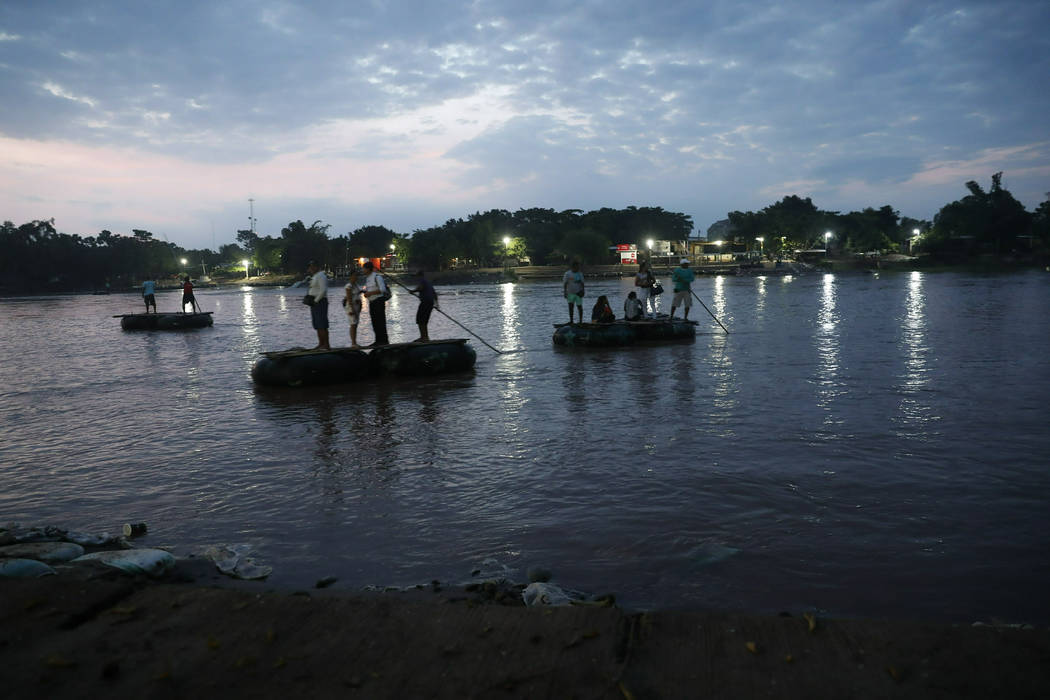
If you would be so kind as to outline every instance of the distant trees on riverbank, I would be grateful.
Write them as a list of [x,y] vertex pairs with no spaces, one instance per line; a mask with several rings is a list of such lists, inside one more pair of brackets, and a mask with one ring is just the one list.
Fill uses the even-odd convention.
[[[623,209],[565,210],[538,208],[479,212],[405,235],[378,225],[365,226],[334,238],[329,235],[330,225],[315,220],[309,227],[300,220],[291,222],[276,235],[260,235],[250,229],[236,232],[236,243],[225,244],[217,250],[182,248],[137,228],[128,236],[105,231],[85,237],[57,232],[54,221],[33,221],[17,226],[6,220],[0,228],[0,289],[24,291],[115,288],[139,285],[147,275],[161,278],[223,270],[245,271],[243,260],[249,261],[249,270],[291,274],[301,272],[312,258],[334,268],[346,267],[353,259],[381,257],[394,253],[400,261],[430,269],[446,269],[454,264],[489,267],[528,259],[534,264],[560,264],[570,259],[597,264],[611,260],[610,245],[633,242],[643,251],[647,240],[685,241],[694,229],[690,216],[653,207],[631,207]],[[730,211],[727,220],[712,227],[720,238],[769,253],[790,254],[792,250],[828,246],[837,252],[923,252],[944,258],[957,258],[980,254],[1010,255],[1017,251],[1046,255],[1050,247],[1050,196],[1031,214],[1001,184],[1001,173],[994,174],[989,192],[973,181],[965,183],[970,194],[941,208],[932,223],[901,216],[889,205],[844,214],[818,209],[810,199],[791,195],[757,212]]]
[[941,258],[964,258],[979,254],[1047,253],[1050,249],[1050,196],[1031,214],[1001,184],[1001,172],[992,176],[992,189],[987,193],[974,181],[966,182],[969,196],[943,206],[932,223],[901,216],[890,206],[847,213],[819,210],[810,199],[792,195],[757,212],[729,212],[726,238],[774,253],[789,254],[796,249],[823,248],[827,245],[837,252],[865,253],[870,251],[924,253]]

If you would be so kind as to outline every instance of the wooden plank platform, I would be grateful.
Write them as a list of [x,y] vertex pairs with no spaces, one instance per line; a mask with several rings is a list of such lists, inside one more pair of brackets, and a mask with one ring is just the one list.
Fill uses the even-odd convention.
[[459,344],[467,343],[467,339],[436,339],[427,341],[418,342],[396,343],[379,346],[363,346],[358,348],[346,347],[334,347],[329,349],[305,348],[293,348],[281,351],[271,351],[260,353],[270,359],[274,359],[335,353],[350,353],[365,352],[373,350],[418,347],[430,345],[454,343]]
[[168,312],[146,313],[122,314],[113,315],[112,318],[118,318],[160,316],[192,316],[211,315],[215,312],[209,311],[205,312],[197,312],[188,314],[179,312]]
[[679,318],[672,319],[666,317],[662,319],[649,319],[638,321],[627,321],[622,319],[618,319],[611,323],[584,322],[582,323],[552,323],[553,327],[558,328],[570,325],[573,325],[585,328],[599,328],[616,324],[623,324],[631,326],[638,325],[642,326],[655,325],[663,325],[671,323],[688,323],[692,325],[698,325],[698,321]]

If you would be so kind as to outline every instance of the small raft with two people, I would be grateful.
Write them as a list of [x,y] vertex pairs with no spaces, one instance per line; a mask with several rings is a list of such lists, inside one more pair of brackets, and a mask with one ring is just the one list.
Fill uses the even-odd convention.
[[390,376],[428,376],[472,370],[476,361],[476,352],[466,339],[450,339],[391,344],[367,349],[348,348],[316,349],[294,349],[264,353],[251,370],[252,379],[257,384],[266,386],[293,387],[336,384]]
[[213,325],[212,312],[183,313],[147,313],[115,315],[114,318],[120,318],[122,330],[179,330],[209,327]]
[[553,343],[560,346],[573,347],[612,347],[632,345],[638,342],[687,340],[695,338],[697,321],[657,316],[657,319],[633,321],[618,320],[606,323],[576,323],[554,324],[556,329],[553,336]]

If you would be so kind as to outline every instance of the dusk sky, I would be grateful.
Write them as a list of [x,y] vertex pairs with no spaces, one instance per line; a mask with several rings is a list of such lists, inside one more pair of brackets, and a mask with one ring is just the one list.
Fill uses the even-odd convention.
[[16,223],[53,218],[58,231],[83,235],[144,229],[189,249],[234,242],[236,230],[248,228],[251,197],[260,235],[277,235],[290,220],[324,221],[333,237],[366,225],[384,225],[402,234],[489,209],[655,206],[689,214],[700,233],[732,210],[757,210],[794,193],[823,209],[843,212],[889,204],[906,216],[931,220],[942,205],[965,196],[968,179],[989,187],[993,172],[1004,171],[1003,183],[1031,212],[1050,192],[1050,1],[790,2],[582,0],[438,2],[125,2],[5,0],[0,5],[0,219]]

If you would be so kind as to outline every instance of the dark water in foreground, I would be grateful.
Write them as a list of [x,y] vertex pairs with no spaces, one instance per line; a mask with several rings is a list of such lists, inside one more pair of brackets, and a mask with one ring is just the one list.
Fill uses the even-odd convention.
[[[814,608],[831,614],[1050,622],[1050,534],[1050,436],[1046,398],[1050,383],[1050,274],[1035,272],[1004,277],[946,273],[700,279],[695,289],[733,333],[727,337],[697,306],[701,334],[692,343],[599,351],[554,350],[551,323],[566,317],[557,282],[441,288],[443,308],[497,347],[517,351],[499,356],[473,340],[479,359],[474,375],[277,392],[255,390],[248,373],[259,352],[315,343],[300,289],[200,291],[201,305],[215,312],[215,328],[183,332],[122,332],[113,314],[140,310],[135,295],[0,299],[0,520],[115,532],[127,520],[151,524],[143,544],[172,547],[178,555],[202,544],[252,544],[257,560],[275,567],[270,583],[307,586],[326,574],[339,577],[336,587],[467,581],[473,569],[505,570],[517,581],[531,564],[549,567],[562,585],[597,593],[614,592],[626,607],[729,608],[768,612]],[[388,309],[392,341],[413,339],[415,300],[401,293]],[[628,282],[591,282],[587,295],[614,294],[618,310]],[[464,337],[461,330],[436,314],[432,337]],[[346,345],[346,319],[333,307],[333,338]],[[175,310],[178,297],[159,294],[160,309]]]

